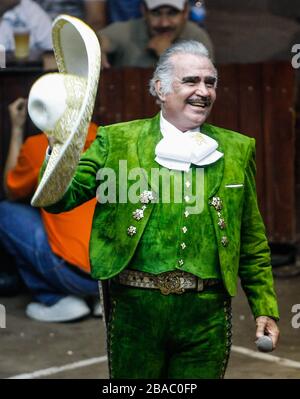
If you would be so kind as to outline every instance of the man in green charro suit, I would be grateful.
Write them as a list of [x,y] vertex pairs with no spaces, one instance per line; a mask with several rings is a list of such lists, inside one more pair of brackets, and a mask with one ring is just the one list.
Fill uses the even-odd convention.
[[90,256],[93,278],[106,282],[109,304],[107,323],[107,343],[111,378],[222,378],[226,369],[231,343],[231,298],[236,295],[238,275],[256,322],[256,336],[270,335],[275,349],[279,334],[276,322],[279,318],[273,283],[270,255],[263,222],[258,209],[255,184],[255,139],[205,123],[216,97],[217,73],[204,47],[194,40],[175,44],[162,55],[150,83],[150,91],[161,103],[161,112],[153,118],[115,124],[101,128],[95,141],[81,158],[71,184],[59,202],[46,208],[49,212],[61,212],[71,209],[97,195],[98,201],[95,211],[90,244]]

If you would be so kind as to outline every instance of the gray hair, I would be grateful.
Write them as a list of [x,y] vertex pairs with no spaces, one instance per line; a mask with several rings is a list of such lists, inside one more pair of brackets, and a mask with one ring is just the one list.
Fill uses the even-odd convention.
[[158,98],[155,86],[156,81],[161,81],[161,91],[164,95],[172,92],[173,75],[174,65],[171,60],[172,56],[176,54],[192,54],[200,57],[204,57],[210,60],[209,53],[206,47],[201,43],[195,40],[187,40],[183,41],[179,41],[167,49],[160,57],[155,70],[151,79],[149,83],[149,90],[151,95]]

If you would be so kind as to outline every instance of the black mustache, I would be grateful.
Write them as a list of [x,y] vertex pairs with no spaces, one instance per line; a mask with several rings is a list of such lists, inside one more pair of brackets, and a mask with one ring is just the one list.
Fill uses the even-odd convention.
[[172,32],[175,30],[171,28],[158,28],[154,30],[156,31],[155,32],[159,34],[168,33],[168,32]]

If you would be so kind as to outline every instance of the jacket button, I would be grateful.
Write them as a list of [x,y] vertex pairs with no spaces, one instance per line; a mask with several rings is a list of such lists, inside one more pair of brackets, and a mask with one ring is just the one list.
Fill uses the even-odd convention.
[[224,219],[222,218],[220,218],[218,222],[218,225],[221,230],[225,229],[226,228],[226,224]]
[[142,219],[144,216],[144,210],[142,209],[136,209],[133,213],[133,218],[138,221]]
[[138,229],[134,226],[130,226],[127,230],[127,234],[132,237],[132,236],[136,234],[137,230]]
[[221,243],[223,247],[227,247],[229,243],[229,241],[227,237],[225,236],[224,235],[221,239]]
[[182,230],[185,235],[188,230],[186,226],[184,226],[183,225]]

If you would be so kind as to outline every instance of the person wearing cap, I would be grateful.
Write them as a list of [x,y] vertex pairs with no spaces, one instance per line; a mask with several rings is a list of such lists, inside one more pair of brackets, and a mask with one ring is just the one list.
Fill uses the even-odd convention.
[[[105,24],[120,21],[126,21],[130,19],[139,18],[141,17],[141,8],[140,6],[143,0],[102,0],[103,5],[102,16],[104,22],[105,20]],[[204,1],[189,0],[190,8],[189,19],[202,26],[204,25],[204,21],[206,14],[205,8]]]
[[188,21],[189,11],[189,3],[185,0],[146,0],[142,2],[141,7],[143,18],[134,19],[123,22],[116,22],[99,31],[99,39],[101,43],[102,55],[102,67],[105,68],[110,66],[119,67],[154,67],[160,55],[173,43],[180,40],[187,40],[192,39],[198,41],[208,48],[211,57],[214,57],[213,46],[210,38],[206,31],[192,22]]
[[[90,255],[92,276],[103,284],[105,314],[107,322],[107,342],[110,378],[223,378],[231,348],[231,300],[236,294],[239,277],[249,303],[256,325],[256,337],[270,336],[274,350],[278,342],[279,332],[276,322],[279,316],[270,260],[270,253],[263,223],[258,207],[255,184],[255,143],[253,139],[233,131],[211,125],[206,122],[216,98],[217,72],[205,47],[197,41],[190,40],[173,44],[161,55],[150,83],[150,93],[161,103],[161,110],[155,117],[110,125],[100,128],[95,141],[80,159],[71,182],[64,175],[64,170],[71,160],[61,163],[58,149],[62,144],[54,144],[49,161],[44,163],[45,175],[49,166],[53,176],[52,185],[57,188],[56,181],[64,187],[54,201],[52,192],[43,176],[35,200],[43,199],[47,212],[57,213],[69,210],[96,196],[98,201],[95,209],[90,242]],[[167,182],[152,178],[157,171],[162,176],[169,176]],[[61,125],[58,138],[65,128]],[[170,197],[163,194],[167,187]]]
[[[98,285],[90,276],[90,268],[88,248],[93,213],[96,201],[92,200],[68,213],[57,215],[50,214],[31,207],[26,201],[33,193],[37,184],[39,170],[42,164],[47,146],[47,137],[42,133],[28,137],[23,144],[27,100],[19,98],[9,106],[12,127],[10,145],[5,167],[5,189],[7,196],[10,200],[0,201],[0,242],[15,260],[17,269],[34,300],[25,307],[27,316],[38,321],[49,322],[62,322],[80,319],[92,313],[96,316],[101,316],[102,311],[99,299]],[[95,138],[97,127],[91,122],[85,146],[86,150]],[[2,294],[0,283],[0,295]]]

